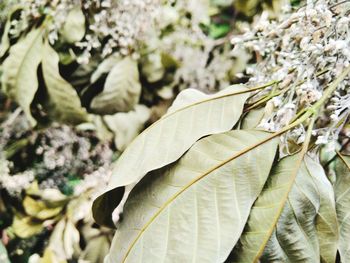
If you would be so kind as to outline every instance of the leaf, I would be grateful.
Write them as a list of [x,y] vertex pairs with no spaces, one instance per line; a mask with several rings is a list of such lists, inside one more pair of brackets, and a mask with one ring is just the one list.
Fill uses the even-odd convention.
[[74,224],[69,220],[67,220],[63,236],[63,243],[66,256],[66,259],[72,259],[73,255],[75,251],[80,251],[79,243],[80,239],[80,235]]
[[133,139],[141,132],[150,116],[150,109],[143,105],[136,105],[135,110],[125,113],[117,113],[113,115],[106,115],[103,117],[109,129],[113,132],[115,137],[114,140],[116,148],[123,152]]
[[53,252],[50,248],[46,248],[44,252],[43,256],[40,260],[39,263],[66,263],[66,261],[64,260],[58,260],[54,253]]
[[63,25],[62,29],[60,32],[63,38],[69,43],[74,43],[80,41],[84,37],[85,33],[85,17],[81,9],[82,8],[77,7],[70,10]]
[[46,42],[44,46],[43,53],[42,67],[44,79],[48,96],[47,109],[53,120],[67,123],[76,124],[83,122],[87,120],[87,114],[85,109],[81,105],[80,99],[75,89],[64,79],[60,76],[59,69],[59,57],[55,50]]
[[236,130],[220,134],[212,135],[199,141],[175,164],[153,172],[138,184],[131,194],[125,208],[124,219],[118,226],[109,255],[110,262],[167,262],[175,257],[180,262],[223,262],[241,235],[251,207],[262,189],[269,174],[277,149],[278,139],[271,140],[253,149],[250,149],[270,137],[269,133],[254,131],[244,131]]
[[160,52],[149,53],[142,62],[142,73],[146,78],[148,82],[153,83],[158,81],[161,80],[164,75],[165,71],[165,69],[162,63],[162,57]]
[[113,54],[101,62],[91,76],[91,80],[90,78],[91,83],[93,83],[97,81],[102,75],[107,73],[111,71],[111,70],[121,59],[120,57],[114,54]]
[[113,114],[117,112],[126,112],[132,110],[139,101],[140,96],[141,92],[141,85],[139,81],[139,75],[136,61],[129,57],[126,57],[120,61],[115,65],[107,76],[103,91],[94,98],[91,103],[91,109],[95,112],[101,114]]
[[[238,244],[233,251],[228,262],[257,262],[262,254],[261,262],[320,262],[320,250],[323,262],[335,262],[338,233],[334,201],[331,185],[319,163],[306,156],[304,161],[300,163],[301,154],[282,158],[273,170],[261,194],[253,206],[244,232]],[[288,199],[284,199],[287,193]],[[297,176],[293,179],[295,172]]]
[[10,41],[8,35],[11,25],[10,26],[10,21],[8,20],[5,25],[4,30],[4,32],[2,33],[0,49],[0,58],[4,56],[7,50],[9,49],[10,45]]
[[39,200],[36,200],[28,196],[26,196],[23,201],[23,206],[27,214],[35,218],[43,220],[55,217],[57,215],[62,211],[63,207],[64,206],[48,207],[43,201]]
[[340,257],[342,262],[349,262],[350,260],[350,204],[350,157],[339,154],[337,155],[340,157],[335,160],[335,167],[336,179],[334,187],[334,190],[336,198],[336,207],[339,224],[340,228],[339,248]]
[[80,259],[90,262],[95,263],[101,263],[103,262],[105,257],[109,250],[110,244],[110,242],[107,236],[103,235],[92,238],[92,239],[89,240],[85,249],[82,253],[80,257]]
[[242,13],[247,16],[252,16],[258,11],[257,8],[260,3],[260,1],[258,0],[238,0],[234,1],[234,6],[236,10]]
[[22,39],[13,46],[10,50],[10,54],[4,62],[2,68],[3,68],[3,72],[1,80],[4,91],[8,96],[15,100],[22,108],[33,127],[36,123],[35,119],[31,116],[30,105],[33,100],[38,87],[37,70],[42,58],[42,48],[43,44],[42,41],[43,29],[39,28],[31,31]]
[[[110,226],[114,225],[111,218],[111,214],[115,207],[123,200],[118,209],[122,212],[122,205],[130,191],[137,182],[150,171],[160,168],[179,159],[191,146],[195,142],[203,136],[224,132],[230,130],[236,123],[241,115],[244,104],[249,95],[248,89],[243,86],[232,86],[214,95],[201,96],[200,100],[194,98],[195,103],[183,105],[183,108],[174,110],[166,115],[148,128],[135,139],[124,152],[118,160],[115,166],[113,173],[106,191],[94,201],[93,210],[95,220],[100,224]],[[180,105],[175,100],[174,105]],[[128,186],[124,193],[124,186]]]
[[265,114],[265,112],[264,108],[260,108],[262,109],[254,109],[249,111],[244,117],[241,124],[241,129],[251,129],[255,128],[259,125],[263,118]]
[[43,230],[43,227],[42,222],[37,222],[33,220],[29,217],[25,216],[16,215],[13,222],[12,227],[15,234],[17,236],[21,238],[26,238],[31,237],[39,233]]
[[5,263],[11,263],[8,257],[8,254],[6,249],[2,242],[0,240],[0,262]]

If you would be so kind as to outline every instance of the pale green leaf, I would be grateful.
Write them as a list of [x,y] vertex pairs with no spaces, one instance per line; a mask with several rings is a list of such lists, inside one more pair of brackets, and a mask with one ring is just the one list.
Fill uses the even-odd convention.
[[104,258],[107,254],[109,250],[110,245],[110,241],[106,235],[99,235],[101,236],[94,237],[90,239],[89,240],[86,247],[82,253],[80,257],[81,260],[85,260],[92,263],[103,263],[104,259]]
[[[253,206],[244,232],[230,257],[229,262],[256,262],[262,253],[261,262],[321,262],[335,262],[338,234],[338,229],[332,187],[325,174],[321,165],[306,155],[300,166],[300,154],[282,158],[273,170],[262,193]],[[293,177],[297,171],[297,175],[294,182]],[[284,199],[288,193],[288,200]],[[283,209],[281,214],[281,206]]]
[[142,74],[147,78],[148,82],[152,83],[161,80],[165,72],[164,65],[163,67],[162,61],[162,57],[160,53],[159,52],[155,52],[147,55],[142,61]]
[[67,259],[72,259],[74,253],[80,251],[79,243],[80,239],[80,235],[79,232],[73,223],[69,220],[67,220],[63,236],[63,242],[66,258]]
[[12,225],[13,230],[15,234],[16,235],[21,238],[26,238],[31,237],[41,232],[44,228],[42,222],[33,220],[32,219],[31,217],[16,215],[14,218]]
[[56,216],[63,210],[63,205],[61,205],[53,207],[49,207],[41,200],[36,200],[28,196],[26,196],[23,202],[23,206],[27,214],[35,218],[43,220],[55,217]]
[[262,109],[254,109],[248,112],[244,117],[241,124],[241,129],[253,129],[257,127],[261,122],[265,114],[265,112],[264,108],[260,108]]
[[141,132],[150,116],[150,109],[143,105],[136,105],[135,110],[125,113],[121,112],[113,115],[105,115],[103,118],[108,127],[114,134],[114,140],[116,148],[123,152],[133,139]]
[[[162,167],[179,159],[191,146],[195,142],[203,136],[224,132],[230,130],[236,123],[241,115],[244,104],[249,95],[248,89],[243,86],[233,86],[224,90],[217,94],[204,96],[200,101],[194,98],[195,103],[188,105],[169,113],[148,128],[133,141],[118,160],[116,164],[108,187],[104,194],[99,197],[95,200],[93,208],[95,220],[100,224],[104,224],[112,226],[111,214],[114,209],[120,203],[122,196],[125,202],[128,193],[139,180],[149,172]],[[124,186],[128,186],[124,193]],[[175,101],[174,104],[180,104]]]
[[71,10],[70,10],[66,18],[62,28],[60,32],[63,38],[69,43],[74,43],[79,41],[84,37],[85,33],[85,17],[81,9],[82,8],[77,7]]
[[258,10],[257,9],[258,5],[262,2],[259,0],[235,0],[234,2],[234,6],[236,10],[244,14],[244,15],[251,16],[255,14]]
[[169,262],[175,258],[180,262],[223,262],[241,235],[252,205],[260,193],[269,174],[277,149],[278,139],[274,139],[264,143],[271,135],[265,132],[236,130],[220,134],[212,135],[199,141],[176,163],[152,173],[139,183],[131,194],[125,206],[124,219],[118,225],[107,262]]
[[117,112],[126,112],[132,110],[139,101],[140,96],[141,92],[141,85],[139,81],[139,74],[136,61],[129,57],[126,57],[114,65],[114,66],[107,76],[103,91],[94,98],[91,103],[91,109],[95,112],[101,114],[113,114]]
[[33,100],[38,87],[37,70],[42,58],[43,37],[43,30],[40,28],[30,32],[22,39],[18,41],[15,45],[11,47],[9,55],[2,65],[3,72],[1,80],[3,89],[6,94],[15,100],[22,108],[31,124],[35,126],[36,122],[32,115],[31,116],[30,106]]
[[7,21],[5,25],[4,31],[2,35],[0,46],[0,57],[3,57],[6,52],[9,48],[10,46],[10,42],[8,34],[10,29],[10,21]]
[[59,69],[59,57],[55,50],[46,42],[44,46],[43,55],[42,65],[43,75],[46,87],[48,97],[47,104],[47,110],[49,114],[55,121],[59,121],[68,123],[77,124],[83,122],[87,120],[87,114],[85,109],[81,105],[80,99],[75,89],[64,79],[60,76]]
[[336,159],[335,164],[336,179],[334,187],[334,190],[336,198],[336,207],[339,224],[340,231],[339,248],[340,257],[342,262],[350,262],[350,199],[350,157],[339,154],[339,158]]
[[98,66],[91,76],[90,82],[93,83],[97,81],[103,74],[106,74],[111,71],[111,69],[122,59],[117,55],[114,54],[110,56],[102,61]]

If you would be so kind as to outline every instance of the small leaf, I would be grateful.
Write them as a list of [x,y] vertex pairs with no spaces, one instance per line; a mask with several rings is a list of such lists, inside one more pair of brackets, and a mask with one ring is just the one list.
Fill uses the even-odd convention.
[[217,24],[211,23],[209,27],[209,36],[215,39],[223,37],[230,31],[230,25],[228,24]]
[[60,32],[64,39],[69,43],[74,43],[79,41],[84,37],[85,33],[85,17],[81,9],[79,8],[75,8],[71,10],[70,10],[65,20],[65,22],[61,31]]
[[117,112],[126,112],[132,110],[139,101],[140,96],[141,92],[141,85],[139,81],[139,75],[136,61],[129,57],[126,57],[117,63],[112,69],[108,75],[105,84],[103,91],[94,98],[91,103],[91,109],[95,112],[101,114],[113,114]]
[[165,72],[164,65],[163,67],[162,61],[162,57],[160,53],[158,52],[153,52],[155,53],[150,53],[142,62],[142,74],[146,77],[148,82],[152,83],[161,80]]
[[94,263],[102,263],[109,250],[110,244],[108,237],[104,235],[99,235],[101,236],[94,237],[91,239],[89,239],[89,241],[86,247],[82,253],[80,257],[80,259],[86,261]]
[[107,73],[111,71],[111,70],[121,59],[120,57],[114,54],[105,59],[99,64],[97,68],[93,73],[90,80],[92,84],[93,83],[96,82],[102,75]]
[[4,28],[4,33],[3,31],[0,45],[0,58],[3,57],[6,52],[10,47],[10,42],[8,34],[11,26],[10,23],[10,21],[7,21]]
[[146,122],[150,116],[150,109],[143,105],[136,105],[135,110],[125,113],[117,113],[113,115],[106,115],[103,117],[105,122],[110,130],[114,132],[114,140],[116,148],[123,152],[130,143],[143,129]]
[[264,108],[260,108],[262,109],[254,109],[249,111],[244,117],[241,124],[241,129],[253,129],[257,127],[259,125],[263,118],[265,114],[265,112]]
[[47,110],[49,114],[53,120],[67,123],[76,124],[83,122],[87,120],[87,114],[85,109],[81,105],[80,99],[75,89],[64,79],[60,76],[59,69],[59,56],[47,41],[44,46],[43,55],[42,67],[44,79],[48,96],[47,106]]
[[17,236],[21,238],[26,238],[31,237],[39,233],[43,230],[43,226],[42,222],[33,221],[31,217],[27,217],[18,215],[16,215],[13,222],[12,227],[15,234]]
[[35,200],[32,198],[28,196],[27,195],[24,199],[23,204],[25,210],[27,214],[35,218],[43,220],[55,217],[56,216],[62,211],[63,207],[63,206],[52,207],[48,207],[43,201],[39,200]]
[[[198,94],[190,99],[195,103],[188,104],[183,102],[182,95],[179,96],[180,103],[175,100],[172,110],[157,122],[150,126],[133,141],[117,161],[108,187],[104,194],[99,197],[95,200],[93,205],[94,217],[98,223],[113,227],[111,214],[114,209],[120,203],[117,213],[122,211],[123,202],[125,201],[129,192],[138,181],[149,172],[162,167],[177,160],[199,139],[204,136],[224,132],[230,130],[236,123],[240,117],[243,109],[244,104],[249,95],[248,89],[241,85],[232,86],[214,95],[201,95],[197,97]],[[124,186],[127,186],[127,188],[124,195]],[[122,195],[123,199],[119,199]]]
[[11,47],[9,56],[7,57],[2,66],[3,72],[1,80],[3,89],[6,94],[17,102],[22,108],[33,127],[36,123],[35,119],[31,116],[30,106],[33,100],[38,87],[37,70],[42,58],[42,52],[43,42],[42,44],[43,29],[39,28],[30,32],[22,39],[18,41],[15,45]]

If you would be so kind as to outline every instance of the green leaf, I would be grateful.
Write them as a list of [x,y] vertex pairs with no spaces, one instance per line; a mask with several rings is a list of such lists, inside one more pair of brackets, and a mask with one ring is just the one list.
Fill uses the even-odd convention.
[[90,82],[93,83],[97,81],[102,75],[107,73],[111,71],[111,70],[121,59],[120,57],[114,54],[110,56],[102,61],[98,66],[91,76]]
[[[162,167],[179,159],[191,146],[195,142],[203,136],[224,132],[230,130],[236,123],[240,117],[243,109],[244,104],[249,95],[248,89],[241,85],[236,86],[232,86],[214,95],[205,95],[193,97],[190,104],[186,103],[182,98],[182,92],[175,101],[172,110],[138,136],[133,141],[120,157],[117,162],[107,189],[104,194],[98,197],[94,202],[93,206],[94,218],[98,223],[110,226],[114,225],[111,218],[111,214],[114,209],[120,202],[120,197],[124,196],[123,200],[125,201],[129,192],[138,181],[149,172]],[[122,211],[123,201],[120,205],[120,211]],[[124,193],[124,186],[128,186]]]
[[38,87],[37,70],[42,58],[43,36],[43,30],[40,28],[30,32],[22,39],[13,46],[11,47],[9,56],[4,62],[2,67],[3,71],[1,81],[4,92],[18,103],[23,109],[28,119],[33,126],[37,123],[31,114],[30,107]]
[[242,13],[247,16],[251,16],[255,14],[258,10],[257,9],[258,5],[262,2],[259,0],[238,0],[234,1],[234,6],[236,9],[238,11]]
[[164,77],[165,69],[162,63],[162,56],[160,52],[155,52],[147,55],[142,61],[142,73],[146,78],[148,82],[152,83],[160,80]]
[[338,233],[337,222],[332,187],[325,174],[321,165],[307,156],[301,164],[301,153],[293,156],[285,157],[274,167],[265,187],[252,209],[244,232],[230,257],[229,262],[257,262],[262,254],[261,262],[320,262],[320,256],[323,262],[335,262]]
[[85,109],[81,105],[80,99],[75,89],[64,79],[60,76],[59,69],[59,57],[55,50],[46,42],[44,46],[43,53],[42,67],[44,80],[45,81],[48,98],[47,103],[47,110],[49,114],[53,120],[67,123],[76,124],[83,122],[87,120],[87,114]]
[[107,76],[103,91],[94,98],[91,103],[91,109],[95,112],[101,114],[113,114],[117,112],[126,112],[132,110],[139,101],[141,92],[141,85],[139,81],[139,75],[136,61],[129,57],[126,57],[120,61],[115,65]]
[[97,263],[103,262],[105,257],[109,250],[110,245],[110,241],[106,235],[99,235],[101,236],[94,237],[90,239],[89,240],[86,247],[82,253],[80,257],[81,260],[84,260],[88,262]]
[[60,32],[63,38],[69,43],[74,43],[79,41],[84,37],[85,33],[85,17],[81,9],[79,8],[75,8],[71,10],[70,10],[61,31]]
[[259,109],[254,109],[249,111],[244,117],[241,124],[241,129],[253,129],[257,127],[261,122],[265,114],[265,109],[263,108]]
[[265,132],[236,130],[220,134],[212,135],[199,141],[175,164],[152,173],[137,185],[125,206],[124,220],[118,225],[107,262],[166,262],[176,258],[178,262],[223,262],[227,257],[241,235],[252,205],[260,193],[269,174],[277,149],[278,139],[274,139],[262,144],[262,141],[267,140],[271,135]]
[[44,202],[40,200],[36,200],[28,196],[26,196],[23,202],[23,206],[27,214],[35,218],[39,219],[44,220],[55,217],[56,216],[63,210],[63,206],[60,206],[50,207]]
[[337,213],[340,229],[339,250],[341,262],[350,262],[350,206],[350,157],[339,154],[339,158],[336,159],[335,164],[336,181],[335,182],[334,188],[336,199],[336,207]]
[[108,127],[114,134],[114,140],[116,148],[123,152],[133,139],[141,132],[150,116],[150,109],[143,105],[136,105],[135,110],[126,113],[120,112],[122,113],[117,113],[113,115],[105,115],[103,118]]
[[211,23],[209,27],[209,36],[215,39],[222,37],[224,37],[230,30],[230,25],[228,24],[215,24]]
[[44,228],[42,222],[33,220],[32,219],[31,217],[16,215],[14,218],[12,225],[13,230],[16,236],[20,237],[21,238],[27,238],[35,235],[41,232]]
[[4,31],[1,38],[0,51],[0,58],[3,57],[6,52],[9,48],[10,46],[10,42],[8,34],[11,26],[10,23],[10,21],[7,21],[4,28]]

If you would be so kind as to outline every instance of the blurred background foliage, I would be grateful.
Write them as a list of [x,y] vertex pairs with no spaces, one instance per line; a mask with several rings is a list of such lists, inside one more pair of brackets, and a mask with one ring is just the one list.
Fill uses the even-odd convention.
[[[282,0],[171,0],[167,1],[149,0],[121,1],[97,0],[80,1],[6,0],[0,2],[0,33],[1,37],[0,58],[1,91],[0,96],[0,231],[0,262],[102,262],[109,248],[113,231],[94,224],[91,214],[91,202],[105,186],[112,169],[112,164],[127,146],[142,130],[161,117],[179,92],[187,88],[196,88],[209,94],[232,84],[246,81],[245,68],[257,59],[245,50],[233,49],[230,40],[234,35],[244,33],[252,22],[263,12],[276,19],[287,1]],[[293,0],[291,6],[298,6],[301,2]]]

